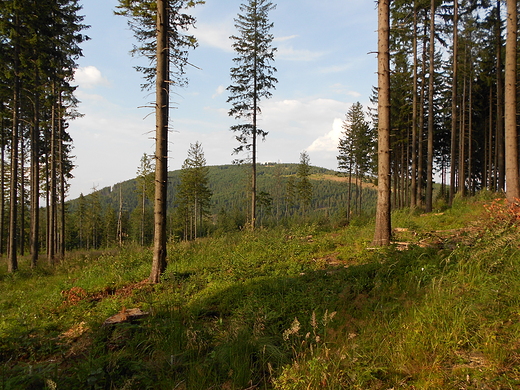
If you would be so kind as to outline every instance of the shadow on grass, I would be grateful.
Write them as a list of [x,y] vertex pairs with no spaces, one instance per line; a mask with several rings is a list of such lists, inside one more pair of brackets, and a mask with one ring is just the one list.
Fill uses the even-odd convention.
[[[153,388],[203,389],[216,388],[236,389],[253,388],[272,389],[272,379],[279,375],[283,366],[291,363],[307,333],[324,338],[333,333],[339,338],[351,333],[358,333],[368,318],[379,315],[396,316],[403,307],[403,296],[407,299],[419,298],[422,288],[449,266],[435,249],[415,248],[406,252],[398,252],[391,248],[373,252],[365,265],[327,267],[320,270],[307,270],[298,275],[276,276],[261,276],[247,280],[220,284],[218,276],[180,306],[174,298],[194,278],[201,277],[195,273],[185,272],[165,281],[157,290],[146,292],[154,297],[139,297],[152,300],[153,315],[135,324],[93,329],[83,349],[68,363],[64,357],[69,356],[74,344],[69,345],[69,353],[58,349],[55,336],[31,339],[28,334],[10,335],[11,338],[26,337],[28,345],[48,342],[54,346],[48,351],[36,351],[33,357],[8,362],[9,353],[17,352],[13,342],[2,353],[2,364],[10,369],[0,379],[1,389],[15,388],[11,384],[24,388],[46,388],[42,387],[23,387],[34,379],[28,367],[28,361],[39,362],[39,374],[35,380],[53,380],[59,388],[82,388],[89,389],[122,388],[130,389]],[[339,313],[330,324],[318,324],[326,313]],[[300,327],[291,334],[299,333],[300,338],[287,338],[287,330],[294,328],[296,317]],[[60,367],[60,372],[52,375],[49,367]],[[85,342],[85,337],[77,340]]]

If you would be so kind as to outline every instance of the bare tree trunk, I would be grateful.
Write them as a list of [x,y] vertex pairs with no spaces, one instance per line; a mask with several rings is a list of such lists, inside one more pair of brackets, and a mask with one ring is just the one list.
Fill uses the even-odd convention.
[[20,180],[19,191],[19,214],[20,218],[19,223],[19,252],[21,256],[25,256],[25,153],[24,140],[23,136],[19,137],[20,144],[19,148],[20,152],[20,175],[19,182]]
[[55,148],[56,138],[56,105],[54,93],[55,91],[53,85],[53,99],[51,113],[51,122],[50,151],[49,155],[50,163],[50,188],[48,189],[49,193],[49,229],[48,233],[47,260],[50,265],[54,264],[55,259],[56,225],[56,152]]
[[519,168],[518,165],[518,143],[517,128],[516,109],[517,103],[516,92],[517,48],[517,1],[507,0],[507,28],[506,51],[505,78],[505,140],[506,172],[507,188],[506,193],[508,202],[514,202],[520,198]]
[[411,167],[411,196],[410,205],[411,209],[415,209],[417,205],[417,135],[418,131],[417,124],[417,99],[418,79],[417,66],[418,68],[417,47],[417,13],[416,0],[414,0],[414,11],[413,34],[413,91],[412,124]]
[[63,118],[62,107],[62,96],[60,91],[59,98],[59,103],[58,130],[59,134],[58,147],[60,182],[60,232],[59,249],[58,254],[59,252],[60,259],[64,259],[65,255],[65,232],[66,228],[65,223],[65,182],[64,161],[65,157],[63,147],[63,138],[64,138],[62,122]]
[[[256,51],[255,47],[254,60],[255,61],[254,68],[254,73],[253,77],[254,81],[254,85],[253,112],[253,123],[252,146],[252,169],[251,192],[251,227],[254,231],[256,224],[256,214],[257,192],[257,168],[256,164],[257,158],[257,106],[257,84]],[[256,29],[256,21],[255,23],[255,31]]]
[[463,90],[461,108],[461,115],[459,139],[459,165],[458,174],[459,192],[462,197],[466,197],[466,191],[465,182],[466,174],[465,159],[466,155],[465,138],[466,112],[466,79],[464,76],[463,86]]
[[352,163],[350,163],[349,166],[348,189],[347,208],[347,223],[350,224],[351,210],[352,189]]
[[456,190],[456,154],[457,146],[456,142],[457,138],[457,100],[458,72],[458,0],[454,0],[453,31],[453,47],[452,92],[452,103],[451,112],[452,116],[451,125],[451,133],[450,158],[451,162],[450,179],[449,204],[452,205]]
[[419,106],[419,115],[418,152],[418,205],[421,207],[425,206],[423,198],[424,190],[423,178],[424,174],[424,133],[425,123],[424,118],[425,114],[426,82],[427,45],[427,26],[425,22],[424,27],[422,61],[422,67],[421,71],[422,75],[421,82],[421,92]]
[[[34,268],[37,264],[39,252],[39,182],[40,178],[39,151],[39,138],[40,130],[39,126],[40,120],[40,97],[36,87],[36,92],[34,106],[34,123],[31,129],[30,139],[31,143],[31,160],[30,185],[31,189],[30,194],[31,215],[30,234],[30,243],[31,265]],[[39,83],[39,78],[37,74],[36,79]]]
[[379,0],[378,5],[378,118],[378,194],[375,231],[373,243],[378,246],[390,244],[391,235],[391,196],[390,181],[391,177],[390,166],[390,69],[389,43],[390,27],[389,8],[390,0]]
[[[473,174],[472,157],[473,152],[472,139],[473,134],[472,133],[473,119],[472,121],[473,112],[472,108],[473,102],[473,95],[472,91],[473,85],[472,65],[470,65],[470,72],[468,98],[468,135],[467,158],[467,169],[468,189],[468,193],[470,196],[473,195],[474,183],[472,179]],[[471,53],[470,58],[471,60]]]
[[5,126],[4,119],[2,116],[1,137],[1,144],[0,159],[1,157],[0,166],[0,177],[1,175],[0,184],[0,246],[0,255],[4,254],[5,223],[5,167],[5,141],[6,143],[4,132],[5,134]]
[[168,11],[168,5],[166,0],[157,0],[157,51],[156,55],[157,59],[156,80],[156,121],[155,186],[154,221],[154,245],[152,269],[149,279],[150,283],[159,283],[161,274],[166,270],[166,232],[167,173],[168,137],[169,101],[169,62],[168,58],[169,54],[168,33],[169,22]]
[[[15,53],[15,75],[13,100],[12,104],[13,110],[12,135],[11,154],[10,162],[11,166],[10,191],[10,210],[8,252],[8,272],[14,272],[18,269],[17,250],[17,224],[18,210],[17,205],[18,199],[17,195],[18,179],[18,158],[19,128],[19,105],[20,83],[18,76],[17,53]],[[15,45],[15,52],[16,50],[17,45]]]
[[496,72],[497,78],[496,82],[497,86],[497,122],[496,126],[497,130],[496,138],[497,170],[497,191],[505,191],[505,154],[504,147],[505,149],[504,136],[504,125],[503,121],[504,115],[503,86],[502,69],[502,50],[500,5],[501,1],[497,0],[497,25],[496,29],[497,45],[497,61]]
[[489,118],[487,140],[487,148],[485,149],[487,152],[487,163],[485,167],[486,176],[487,178],[486,182],[488,190],[493,190],[494,188],[493,177],[494,179],[493,170],[493,91],[491,85],[489,93]]
[[431,0],[430,17],[430,37],[429,50],[430,56],[429,61],[429,73],[428,122],[427,154],[427,174],[425,210],[427,212],[431,212],[433,205],[433,152],[434,130],[434,83],[435,67],[434,68],[435,57],[435,0]]

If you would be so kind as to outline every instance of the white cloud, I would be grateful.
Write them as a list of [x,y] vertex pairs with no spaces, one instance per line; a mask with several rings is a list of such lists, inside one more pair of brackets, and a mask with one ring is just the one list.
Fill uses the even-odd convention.
[[343,120],[340,118],[334,118],[332,125],[332,129],[326,134],[314,140],[312,144],[308,148],[308,152],[317,152],[321,151],[330,152],[337,150],[337,146],[343,130],[342,128]]
[[97,86],[106,86],[110,84],[107,79],[102,76],[101,71],[94,66],[87,66],[81,67],[75,70],[74,79],[77,84],[82,88],[91,89]]
[[337,84],[333,84],[330,88],[334,93],[340,94],[348,96],[355,98],[359,98],[362,96],[359,92],[350,90],[349,87],[343,85],[339,83],[335,83]]
[[214,94],[212,96],[213,99],[223,94],[226,90],[226,88],[222,85],[220,85],[216,90]]
[[310,50],[295,49],[295,48],[289,45],[282,45],[277,48],[276,59],[279,59],[291,61],[300,61],[307,62],[317,60],[325,54],[324,52],[314,52]]
[[288,36],[280,37],[275,37],[274,40],[276,42],[281,42],[289,40],[291,40],[298,37],[298,35],[292,35]]
[[229,27],[233,24],[226,20],[221,22],[212,24],[206,23],[197,23],[197,29],[193,31],[194,34],[201,46],[208,46],[220,49],[227,52],[232,52],[233,50],[231,44],[232,43],[230,37],[235,32]]

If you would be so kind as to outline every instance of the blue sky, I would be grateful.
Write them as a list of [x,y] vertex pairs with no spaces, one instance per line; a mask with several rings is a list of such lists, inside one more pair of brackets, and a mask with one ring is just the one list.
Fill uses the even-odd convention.
[[[284,0],[270,13],[277,50],[275,62],[278,82],[272,98],[261,103],[262,111],[260,126],[270,134],[258,146],[258,162],[298,162],[300,153],[305,150],[309,153],[311,164],[336,169],[337,142],[345,114],[353,103],[359,101],[367,107],[372,88],[376,83],[377,13],[375,0]],[[133,178],[144,153],[154,154],[153,132],[155,127],[153,112],[150,106],[155,96],[140,89],[142,77],[133,67],[143,63],[144,59],[132,58],[129,53],[135,41],[124,17],[113,15],[117,0],[82,0],[85,23],[91,26],[86,32],[92,39],[82,45],[84,57],[80,59],[75,81],[78,86],[79,110],[84,116],[71,122],[69,130],[73,138],[76,169],[71,183],[70,198]],[[229,36],[235,34],[234,20],[242,0],[206,0],[206,4],[191,10],[197,18],[197,28],[194,32],[200,46],[190,54],[190,61],[201,69],[188,69],[189,86],[174,91],[170,125],[169,170],[180,169],[190,145],[198,141],[202,144],[208,165],[230,164],[235,157],[231,152],[238,144],[229,128],[235,121],[227,115],[229,109],[227,88],[231,83],[229,72],[234,55]]]

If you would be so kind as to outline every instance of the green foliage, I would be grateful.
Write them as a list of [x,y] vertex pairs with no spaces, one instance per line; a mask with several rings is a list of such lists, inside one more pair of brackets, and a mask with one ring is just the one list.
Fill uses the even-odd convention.
[[372,173],[376,171],[375,165],[376,157],[376,152],[375,148],[376,138],[375,130],[368,122],[365,118],[363,107],[359,102],[355,102],[351,107],[347,113],[342,128],[343,128],[342,137],[339,141],[338,148],[339,152],[338,157],[338,169],[348,172],[354,172],[357,174]]
[[308,153],[305,151],[300,154],[300,162],[298,165],[297,173],[298,181],[296,185],[297,193],[303,209],[304,211],[309,208],[311,203],[313,190],[312,185],[309,179],[311,169],[310,164],[310,159]]
[[190,145],[187,158],[184,162],[180,175],[180,183],[177,188],[176,215],[176,221],[178,225],[179,233],[184,239],[195,239],[203,234],[203,223],[207,220],[210,215],[209,208],[210,210],[212,192],[209,188],[208,169],[201,144],[198,142]]
[[[115,14],[127,17],[128,24],[139,44],[131,51],[132,55],[145,56],[150,62],[150,66],[146,67],[139,66],[135,69],[143,74],[146,82],[142,85],[142,89],[150,89],[155,85],[156,43],[156,20],[157,2],[149,0],[138,1],[130,0],[119,0]],[[186,13],[186,9],[205,2],[201,1],[183,0],[168,0],[169,17],[168,32],[169,48],[169,62],[174,69],[170,69],[170,79],[176,86],[183,86],[188,82],[184,76],[185,68],[188,64],[188,50],[197,47],[196,37],[186,32],[195,25],[196,18]]]

